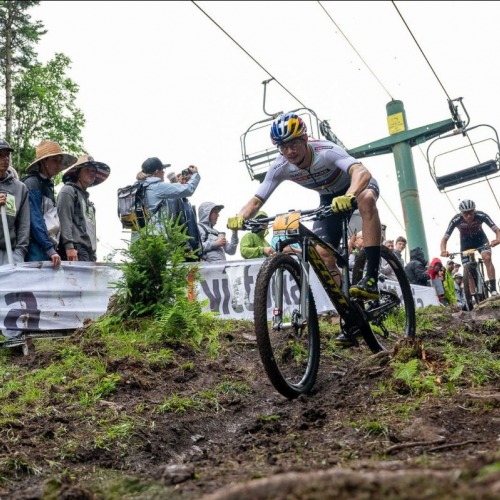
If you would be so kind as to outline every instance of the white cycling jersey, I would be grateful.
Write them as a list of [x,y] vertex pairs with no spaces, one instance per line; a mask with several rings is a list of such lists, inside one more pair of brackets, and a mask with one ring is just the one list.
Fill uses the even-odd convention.
[[262,183],[259,187],[255,195],[264,202],[268,199],[281,182],[288,180],[292,181],[306,188],[317,191],[320,195],[337,194],[343,194],[350,184],[351,180],[349,173],[349,168],[360,161],[350,155],[341,147],[330,141],[321,141],[309,140],[308,145],[312,153],[312,161],[309,168],[302,169],[288,162],[283,155],[279,155],[271,165]]

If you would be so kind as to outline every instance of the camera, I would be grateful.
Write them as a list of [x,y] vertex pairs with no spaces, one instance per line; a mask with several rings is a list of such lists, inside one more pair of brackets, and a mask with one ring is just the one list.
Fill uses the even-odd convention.
[[192,173],[190,169],[188,168],[182,170],[181,175],[183,177],[187,177],[191,175],[192,175]]

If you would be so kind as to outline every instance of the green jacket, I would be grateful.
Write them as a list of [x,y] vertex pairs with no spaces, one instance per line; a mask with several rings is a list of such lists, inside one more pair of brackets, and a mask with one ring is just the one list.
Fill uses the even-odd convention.
[[458,303],[455,292],[455,284],[454,279],[451,273],[445,268],[444,276],[443,285],[445,292],[444,297],[450,305]]
[[241,254],[244,259],[260,258],[265,256],[263,249],[271,246],[269,242],[264,238],[268,233],[267,229],[258,233],[248,233],[244,235],[240,242],[240,250]]

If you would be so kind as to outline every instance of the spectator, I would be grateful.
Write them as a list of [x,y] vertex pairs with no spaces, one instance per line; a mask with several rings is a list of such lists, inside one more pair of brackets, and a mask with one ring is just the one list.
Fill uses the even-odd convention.
[[396,256],[400,262],[402,267],[404,268],[405,267],[405,263],[402,254],[405,249],[407,244],[407,240],[402,236],[400,236],[396,239],[395,246],[393,252]]
[[[396,275],[394,271],[388,262],[386,262],[382,257],[381,259],[380,274],[386,279],[394,281],[398,281]],[[383,244],[385,246],[391,251],[394,251],[394,240],[385,240]]]
[[176,172],[170,171],[167,175],[168,180],[172,183],[180,182],[178,180],[177,174],[174,173]]
[[424,286],[429,286],[429,282],[430,278],[426,271],[427,261],[425,257],[424,253],[421,247],[416,247],[410,251],[410,261],[404,268],[410,284]]
[[[252,232],[245,234],[241,240],[240,248],[241,256],[245,259],[259,258],[269,256],[275,253],[275,251],[267,240],[265,239],[268,234],[268,224],[264,223],[262,228],[259,232],[255,233]],[[267,217],[267,213],[263,211],[259,211],[254,218],[259,219]]]
[[198,217],[199,221],[198,225],[202,247],[202,259],[208,262],[221,261],[226,260],[226,254],[231,255],[235,255],[239,239],[237,231],[232,231],[231,241],[228,242],[224,233],[220,233],[215,227],[218,220],[220,211],[225,207],[222,205],[218,205],[212,202],[203,202],[198,209]]
[[389,249],[390,251],[394,252],[394,240],[385,240],[384,242],[383,240],[383,245]]
[[[302,250],[299,243],[291,243],[290,245],[286,245],[281,251],[284,253],[302,254]],[[284,237],[276,235],[278,236],[273,236],[270,243],[271,247],[276,250],[277,248],[278,242]]]
[[349,265],[349,270],[352,271],[354,267],[354,263],[358,254],[363,247],[363,235],[361,230],[351,236],[348,243]]
[[76,162],[77,158],[63,151],[58,143],[50,141],[42,141],[36,148],[36,159],[27,169],[27,175],[23,180],[29,191],[30,218],[31,222],[30,233],[30,240],[25,261],[51,261],[54,267],[59,267],[61,260],[60,255],[57,253],[61,229],[56,204],[53,177]]
[[[24,262],[29,243],[30,223],[30,217],[29,196],[27,187],[20,181],[16,179],[10,168],[11,153],[14,151],[9,144],[4,140],[0,139],[0,205],[6,206],[7,221],[9,232],[9,238],[11,245],[13,259],[14,263],[19,263]],[[8,264],[7,245],[3,228],[0,232],[0,265]]]
[[[200,260],[194,252],[199,250],[199,235],[194,210],[186,205],[187,198],[193,195],[201,179],[197,167],[191,166],[187,169],[191,173],[187,176],[178,175],[179,182],[164,182],[165,169],[171,166],[170,164],[163,164],[158,157],[152,157],[145,160],[142,165],[141,170],[137,175],[137,179],[145,182],[147,208],[152,217],[151,221],[158,232],[162,230],[161,220],[170,217],[182,224],[186,224],[188,233],[190,237],[186,260]],[[181,200],[185,200],[181,204],[174,200]]]
[[[191,204],[187,197],[184,197],[176,200],[169,200],[169,207],[173,216],[179,219],[180,223],[184,224],[187,229],[187,233],[190,238],[188,241],[188,250],[186,256],[186,260],[191,261],[198,261],[201,259],[202,249],[201,238],[198,226],[195,208]],[[190,168],[183,170],[178,178],[178,182],[181,184],[186,184],[190,179],[192,175]]]
[[440,301],[443,305],[452,305],[456,304],[456,300],[453,277],[443,265],[441,260],[439,258],[435,258],[431,261],[428,273],[436,290],[436,292]]
[[459,272],[461,266],[462,265],[458,263],[454,263],[454,267],[452,273],[454,275],[458,272]]
[[453,260],[448,260],[446,263],[446,270],[447,270],[449,274],[453,276],[454,272],[454,268],[455,264]]
[[[4,140],[0,139],[0,206],[5,206],[8,230],[9,234],[6,235],[2,224],[0,234],[0,265],[9,264],[9,249],[7,241],[10,241],[10,249],[12,252],[12,259],[14,263],[19,263],[23,262],[28,249],[30,232],[30,211],[28,190],[24,183],[16,179],[10,168],[11,154],[13,150],[9,144]],[[5,330],[1,333],[8,339],[12,340],[22,336],[21,332],[14,330]]]
[[453,275],[454,281],[454,288],[458,307],[459,306],[463,310],[468,310],[463,285],[463,277],[461,273],[457,272]]
[[60,251],[66,261],[78,261],[95,262],[97,258],[96,254],[97,242],[95,208],[89,197],[88,188],[95,186],[103,182],[109,177],[110,169],[108,165],[95,161],[93,157],[88,155],[84,155],[63,174],[63,185],[58,196],[58,212],[61,224],[61,240]]

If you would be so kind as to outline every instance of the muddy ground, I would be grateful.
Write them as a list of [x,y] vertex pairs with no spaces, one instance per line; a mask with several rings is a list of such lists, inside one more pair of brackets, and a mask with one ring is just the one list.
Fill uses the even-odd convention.
[[[371,356],[364,347],[340,351],[323,357],[314,393],[289,402],[273,389],[262,369],[250,326],[224,336],[224,352],[216,360],[177,345],[175,366],[150,368],[136,362],[109,367],[122,377],[118,390],[99,403],[103,414],[135,415],[140,405],[144,425],[133,430],[125,445],[96,449],[85,436],[86,428],[72,406],[60,404],[51,419],[26,412],[10,425],[0,427],[1,436],[9,436],[9,444],[0,441],[1,464],[0,499],[69,499],[134,498],[233,499],[424,498],[457,499],[500,498],[500,373],[492,373],[481,388],[464,382],[445,380],[442,347],[435,347],[456,330],[474,334],[452,340],[469,346],[471,352],[486,348],[500,353],[499,336],[500,301],[477,312],[459,313],[439,309],[437,327],[420,331],[427,370],[434,371],[437,388],[448,383],[450,390],[436,394],[412,391],[403,383],[395,383],[389,354]],[[167,394],[192,395],[224,383],[239,384],[250,391],[218,393],[215,403],[184,412],[159,414],[156,409]],[[47,365],[52,361],[36,350],[28,356],[13,357],[15,363],[34,368]],[[21,455],[35,468],[14,470],[5,467],[7,458]],[[61,439],[80,442],[73,455],[61,456]],[[98,339],[87,347],[91,356],[100,350]]]

